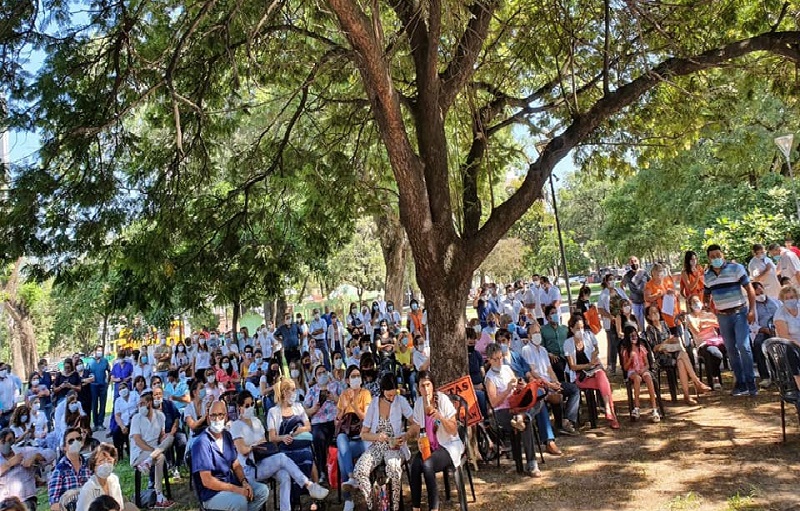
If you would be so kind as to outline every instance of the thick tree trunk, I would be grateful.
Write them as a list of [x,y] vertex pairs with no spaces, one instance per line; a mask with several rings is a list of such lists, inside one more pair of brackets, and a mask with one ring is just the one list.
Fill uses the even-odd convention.
[[425,300],[431,347],[431,365],[439,385],[452,381],[466,374],[467,361],[465,308],[472,272],[465,272],[457,279],[420,279],[420,284]]
[[264,319],[265,324],[269,323],[269,321],[275,321],[275,299],[265,299],[263,303]]
[[27,379],[28,374],[36,369],[38,360],[38,349],[32,322],[24,305],[18,301],[18,289],[22,282],[20,274],[24,261],[20,257],[15,263],[10,277],[4,289],[5,298],[3,305],[11,320],[11,327],[12,369],[21,379]]
[[405,276],[406,256],[408,245],[404,229],[396,212],[392,210],[375,215],[386,271],[384,286],[385,292],[385,300],[393,302],[397,310],[401,310],[403,300]]
[[275,317],[275,326],[276,328],[283,324],[283,319],[288,307],[286,299],[284,295],[278,297],[276,304]]
[[234,301],[233,306],[231,327],[230,328],[233,333],[233,339],[236,340],[236,334],[238,330],[238,322],[240,317],[241,309],[241,301]]

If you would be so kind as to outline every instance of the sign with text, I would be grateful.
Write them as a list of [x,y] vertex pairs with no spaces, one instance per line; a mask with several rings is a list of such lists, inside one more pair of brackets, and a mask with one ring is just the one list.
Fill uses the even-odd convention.
[[472,426],[481,422],[483,419],[472,382],[469,376],[465,376],[454,381],[440,386],[437,390],[445,394],[456,394],[463,398],[467,405],[467,425]]

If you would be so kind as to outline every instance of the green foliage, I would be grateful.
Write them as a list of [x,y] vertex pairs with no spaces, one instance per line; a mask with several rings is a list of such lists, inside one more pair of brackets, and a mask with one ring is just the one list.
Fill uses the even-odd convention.
[[522,240],[514,238],[506,238],[499,241],[493,250],[480,266],[480,271],[484,272],[491,277],[493,281],[503,283],[512,281],[524,277],[525,271],[524,261],[526,248]]
[[369,218],[362,218],[356,223],[356,227],[350,239],[341,249],[337,250],[329,261],[324,271],[335,282],[349,283],[358,289],[359,296],[366,291],[382,289],[385,272],[385,266],[374,223]]

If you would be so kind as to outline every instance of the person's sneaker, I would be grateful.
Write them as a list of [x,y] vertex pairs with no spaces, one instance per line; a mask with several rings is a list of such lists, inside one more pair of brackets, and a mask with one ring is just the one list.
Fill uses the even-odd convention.
[[342,481],[342,485],[343,489],[348,489],[348,490],[357,488],[358,486],[358,482],[354,479],[351,476],[349,479],[343,482]]
[[563,420],[562,425],[559,431],[560,433],[565,435],[574,436],[578,434],[573,424],[568,420]]
[[656,409],[652,410],[650,421],[654,423],[657,423],[661,421],[661,417],[659,413]]
[[154,506],[154,508],[159,509],[167,509],[172,507],[175,503],[172,501],[165,499],[161,501],[157,501]]
[[749,395],[754,397],[758,395],[758,388],[755,383],[754,381],[749,383],[746,385]]
[[535,462],[528,462],[526,467],[525,472],[529,476],[537,478],[542,477],[542,474],[538,466],[538,463],[534,461]]
[[330,490],[324,488],[316,483],[312,483],[308,488],[308,492],[312,499],[318,500],[322,500],[326,498]]
[[769,378],[765,378],[760,381],[759,386],[760,388],[765,389],[769,388],[772,384],[771,379]]
[[179,470],[178,467],[173,467],[171,471],[171,476],[170,476],[172,479],[177,481],[181,479],[181,475]]
[[735,397],[748,396],[750,393],[746,387],[741,387],[737,386],[732,392],[731,395]]
[[352,500],[348,500],[344,502],[343,511],[354,511],[355,508],[354,503]]
[[635,420],[639,419],[640,415],[640,409],[637,407],[636,407],[632,409],[631,413],[631,417]]

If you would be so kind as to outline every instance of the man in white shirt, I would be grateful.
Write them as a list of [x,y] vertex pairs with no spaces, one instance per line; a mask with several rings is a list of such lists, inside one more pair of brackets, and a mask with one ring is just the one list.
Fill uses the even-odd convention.
[[150,467],[155,466],[155,475],[153,483],[156,493],[156,508],[167,508],[174,504],[166,499],[162,491],[163,478],[165,458],[164,451],[172,445],[174,437],[165,433],[165,414],[153,408],[153,393],[145,392],[139,399],[139,411],[131,418],[130,431],[131,466],[143,473],[149,473]]
[[330,370],[330,359],[327,340],[328,323],[321,316],[319,309],[316,308],[312,310],[313,318],[309,327],[309,337],[315,340],[315,345],[317,349],[321,351],[323,364],[329,372]]
[[541,291],[540,284],[540,279],[539,275],[533,275],[530,285],[524,295],[523,304],[528,311],[528,314],[534,317],[541,326],[544,324],[543,308],[541,307],[540,292]]
[[505,289],[505,295],[501,298],[499,310],[504,314],[509,315],[511,318],[513,323],[517,323],[519,319],[519,313],[522,307],[521,301],[517,300],[512,285],[508,284]]
[[770,298],[777,299],[781,287],[778,278],[778,269],[771,259],[767,257],[765,247],[761,244],[754,244],[752,247],[753,256],[748,264],[748,271],[752,280],[762,284],[766,295]]
[[9,373],[8,365],[4,363],[0,362],[0,427],[8,427],[10,419],[16,406],[16,402],[18,394],[15,384]]
[[561,301],[562,297],[559,288],[551,283],[550,282],[548,277],[542,275],[541,280],[540,304],[543,309],[551,305],[555,307],[557,311],[561,312]]
[[342,321],[338,320],[338,316],[334,311],[330,315],[330,320],[331,322],[327,330],[327,341],[329,354],[337,353],[344,354],[346,342],[345,340],[347,332],[344,328]]
[[800,285],[800,258],[792,251],[775,243],[771,243],[768,248],[769,254],[775,259],[781,278],[786,277],[790,279],[793,285]]

